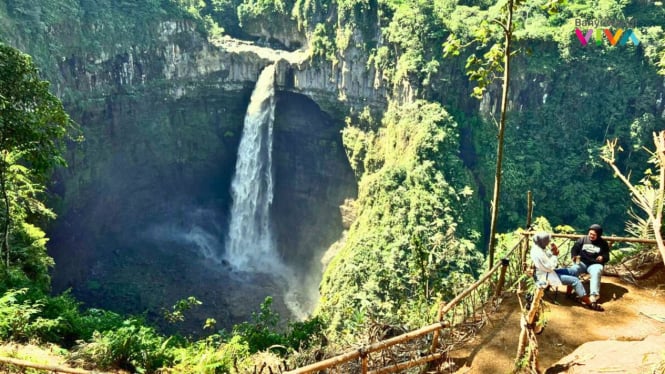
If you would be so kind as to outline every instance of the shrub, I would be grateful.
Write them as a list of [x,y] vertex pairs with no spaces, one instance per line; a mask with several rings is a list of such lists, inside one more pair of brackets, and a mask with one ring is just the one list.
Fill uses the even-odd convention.
[[252,313],[252,322],[245,322],[234,326],[233,331],[233,337],[240,336],[247,344],[250,352],[254,353],[278,347],[282,348],[276,353],[282,356],[291,350],[296,350],[309,348],[313,343],[323,341],[323,337],[324,321],[319,317],[315,317],[310,320],[289,323],[286,332],[280,332],[279,327],[280,315],[271,309],[272,301],[272,297],[267,297],[261,305],[259,313]]
[[40,312],[42,305],[38,303],[33,303],[29,301],[21,300],[21,296],[26,295],[27,289],[23,288],[18,290],[8,290],[0,299],[0,339],[25,340],[30,339],[35,327],[32,322],[35,319],[32,317]]
[[265,301],[261,304],[259,313],[252,313],[252,322],[244,322],[233,327],[233,335],[239,335],[248,345],[251,353],[265,350],[273,346],[283,346],[287,343],[284,335],[277,332],[276,331],[280,318],[278,313],[272,311],[271,307],[272,303],[272,297],[266,297]]
[[170,338],[165,338],[157,333],[154,328],[144,326],[142,320],[135,318],[129,318],[123,322],[122,327],[104,332],[94,332],[91,342],[81,344],[73,355],[74,359],[89,362],[93,362],[100,368],[105,369],[113,367],[117,367],[141,373],[152,372],[165,365],[170,365],[173,361],[173,345]]
[[56,320],[59,322],[48,330],[40,331],[40,340],[57,343],[66,347],[71,347],[79,340],[89,340],[95,331],[102,332],[122,326],[123,319],[119,314],[104,310],[92,308],[80,311],[80,303],[68,291],[58,296],[45,298],[43,310],[41,314],[44,318]]
[[289,332],[286,337],[286,342],[289,347],[296,350],[309,348],[316,342],[323,340],[323,335],[324,323],[321,317],[317,317],[301,322],[293,322],[289,324]]
[[212,335],[204,340],[198,341],[187,346],[174,349],[174,359],[175,365],[170,368],[161,370],[166,373],[189,374],[207,374],[230,373],[236,360],[241,361],[245,360],[249,355],[249,348],[246,342],[239,336],[234,336],[227,343],[222,342],[220,335]]

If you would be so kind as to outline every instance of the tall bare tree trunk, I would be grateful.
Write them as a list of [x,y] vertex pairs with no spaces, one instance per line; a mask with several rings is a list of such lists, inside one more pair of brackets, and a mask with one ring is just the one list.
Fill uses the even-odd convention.
[[502,25],[504,28],[505,44],[504,51],[504,69],[502,89],[501,114],[497,138],[497,157],[493,196],[491,206],[491,218],[488,253],[489,257],[489,269],[493,268],[495,251],[498,211],[499,207],[501,183],[503,150],[507,106],[509,86],[512,31],[513,0],[509,0],[508,5],[508,16],[506,24]]
[[7,268],[9,268],[9,263],[10,259],[9,254],[9,232],[11,221],[9,200],[6,187],[4,160],[3,161],[3,165],[0,165],[0,192],[5,205],[4,214],[5,214],[4,225],[2,229],[2,246],[1,244],[2,251],[0,251],[0,259],[3,251],[5,255],[5,263]]
[[665,131],[661,131],[659,134],[653,133],[654,142],[656,146],[656,151],[659,169],[659,185],[658,196],[656,199],[656,209],[655,216],[653,220],[653,229],[658,248],[664,263],[665,263],[665,244],[662,235],[662,226],[663,206],[665,203]]
[[618,178],[627,186],[634,198],[640,201],[640,206],[646,213],[652,225],[657,246],[664,263],[665,263],[665,242],[662,235],[663,206],[665,203],[665,131],[653,134],[654,143],[656,148],[655,152],[652,156],[656,163],[659,171],[658,184],[655,199],[652,201],[640,190],[633,185],[628,178],[620,171],[615,162],[615,156],[616,138],[613,142],[608,140],[606,146],[607,154],[601,157],[613,170]]

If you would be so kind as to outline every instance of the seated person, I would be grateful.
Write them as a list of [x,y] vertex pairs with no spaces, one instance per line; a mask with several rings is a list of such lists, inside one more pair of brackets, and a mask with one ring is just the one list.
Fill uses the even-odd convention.
[[590,298],[593,309],[598,307],[601,280],[604,264],[608,262],[610,258],[609,244],[601,237],[603,232],[602,227],[596,223],[590,226],[587,236],[577,239],[571,250],[571,255],[573,263],[570,267],[563,269],[557,270],[558,275],[565,275],[578,276],[587,272],[590,276]]
[[549,233],[541,231],[536,233],[533,238],[533,242],[530,252],[530,256],[534,265],[536,270],[535,274],[537,283],[557,287],[563,284],[572,286],[574,289],[581,303],[595,310],[601,310],[596,307],[592,307],[592,303],[587,295],[583,285],[577,276],[566,274],[558,274],[555,270],[558,264],[558,249],[554,243],[551,244],[551,251],[547,251],[547,246],[550,245],[551,237]]

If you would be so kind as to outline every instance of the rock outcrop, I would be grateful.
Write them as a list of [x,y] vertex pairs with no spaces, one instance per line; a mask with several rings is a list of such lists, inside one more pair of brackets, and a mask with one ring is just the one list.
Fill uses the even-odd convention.
[[649,336],[641,341],[594,341],[583,344],[573,352],[563,358],[550,368],[546,370],[546,374],[564,373],[573,374],[577,373],[592,374],[602,374],[613,372],[630,374],[651,373],[665,373],[665,335],[658,336]]

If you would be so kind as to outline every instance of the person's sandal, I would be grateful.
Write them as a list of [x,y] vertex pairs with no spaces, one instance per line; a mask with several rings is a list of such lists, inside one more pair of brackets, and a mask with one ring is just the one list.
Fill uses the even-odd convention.
[[596,302],[593,302],[587,305],[590,309],[597,311],[604,311],[604,309],[601,305]]
[[592,310],[597,311],[604,311],[604,308],[599,304],[595,301],[591,301],[588,296],[583,296],[585,297],[580,298],[580,302],[586,307]]

